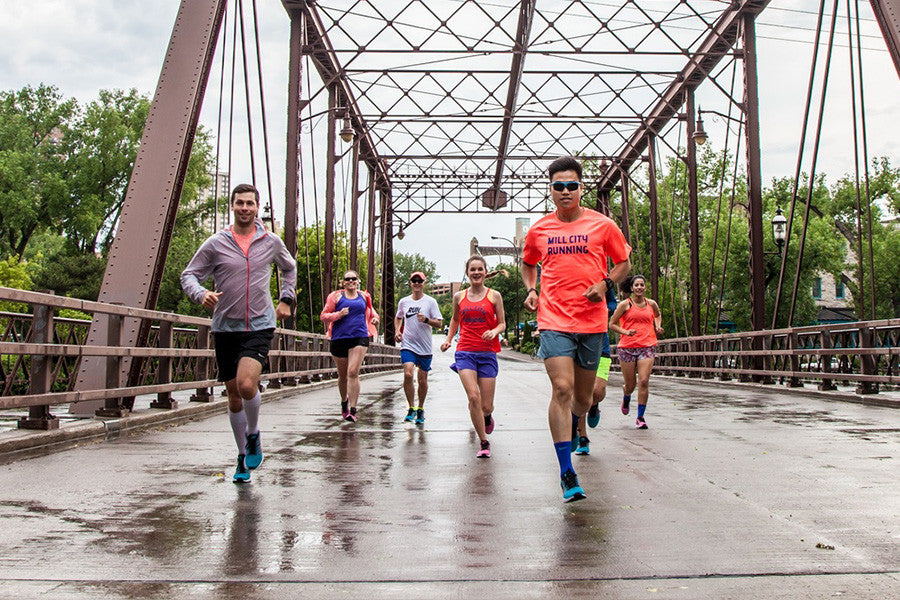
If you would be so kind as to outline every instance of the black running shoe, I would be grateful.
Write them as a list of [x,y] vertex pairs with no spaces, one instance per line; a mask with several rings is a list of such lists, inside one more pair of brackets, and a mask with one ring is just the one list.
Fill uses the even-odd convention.
[[580,500],[586,498],[584,491],[578,481],[577,476],[573,470],[570,469],[561,475],[561,485],[565,502],[570,502]]

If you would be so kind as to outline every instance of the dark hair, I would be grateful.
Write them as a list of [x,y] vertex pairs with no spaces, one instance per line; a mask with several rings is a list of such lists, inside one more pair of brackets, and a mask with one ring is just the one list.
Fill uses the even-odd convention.
[[577,174],[580,181],[582,178],[582,166],[578,160],[571,156],[565,156],[556,159],[548,166],[548,174],[551,179],[555,173],[569,170],[577,172]]
[[632,290],[633,282],[638,279],[642,280],[646,283],[646,278],[641,274],[637,274],[626,277],[620,284],[620,290],[625,294],[631,294]]
[[469,266],[472,261],[477,260],[481,262],[484,266],[486,271],[485,280],[490,279],[496,276],[500,275],[509,276],[508,270],[502,269],[487,272],[487,266],[485,258],[482,255],[474,254],[467,259],[465,266],[465,272],[467,275]]
[[236,186],[231,192],[230,203],[233,204],[235,199],[236,195],[249,192],[254,192],[256,202],[259,206],[259,192],[257,188],[251,184],[245,183],[241,183]]

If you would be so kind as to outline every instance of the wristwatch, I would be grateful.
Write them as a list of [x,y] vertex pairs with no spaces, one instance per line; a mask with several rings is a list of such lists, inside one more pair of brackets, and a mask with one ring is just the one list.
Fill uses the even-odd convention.
[[615,283],[611,278],[607,277],[602,280],[606,285],[606,287],[607,291],[612,290],[615,288]]
[[526,298],[528,294],[530,294],[533,290],[535,293],[535,294],[539,296],[539,292],[536,288],[532,287],[533,288],[529,288],[526,293]]
[[279,301],[289,305],[289,306],[293,307],[295,303],[294,299],[288,296],[280,297]]

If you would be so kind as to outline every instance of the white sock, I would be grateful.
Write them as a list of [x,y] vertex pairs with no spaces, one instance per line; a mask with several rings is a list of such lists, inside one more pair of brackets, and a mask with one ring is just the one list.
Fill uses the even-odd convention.
[[244,410],[246,414],[247,432],[249,434],[255,434],[259,432],[258,424],[261,401],[261,396],[258,390],[254,397],[248,400],[243,401]]
[[236,442],[239,454],[246,455],[247,414],[243,408],[240,412],[234,412],[228,411],[229,420],[232,428],[234,437]]

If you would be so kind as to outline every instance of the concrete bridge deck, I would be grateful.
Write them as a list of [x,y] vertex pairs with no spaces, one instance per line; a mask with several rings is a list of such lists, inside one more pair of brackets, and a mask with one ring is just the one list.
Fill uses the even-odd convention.
[[460,383],[448,368],[449,356],[437,354],[424,428],[402,423],[405,407],[397,373],[364,380],[359,424],[340,423],[334,387],[264,404],[262,414],[265,461],[248,486],[231,484],[233,444],[225,415],[0,466],[0,598],[414,598],[891,598],[900,591],[900,414],[891,408],[836,402],[782,391],[722,386],[695,380],[653,379],[647,431],[633,430],[633,418],[619,413],[615,374],[599,428],[591,431],[592,455],[573,458],[588,499],[563,505],[545,416],[549,385],[540,363],[501,360],[492,459],[479,461]]

